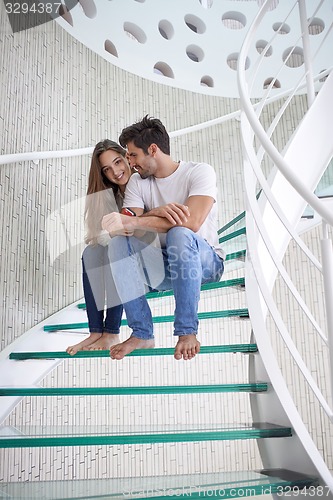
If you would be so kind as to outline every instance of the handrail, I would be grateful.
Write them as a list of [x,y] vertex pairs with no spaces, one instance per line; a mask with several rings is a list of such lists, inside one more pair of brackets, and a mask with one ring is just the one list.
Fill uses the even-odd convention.
[[[328,344],[328,340],[312,314],[302,298],[300,294],[290,278],[285,268],[279,260],[271,244],[266,230],[264,226],[260,221],[260,216],[257,205],[251,200],[247,200],[251,207],[254,219],[259,232],[271,258],[284,281],[301,308],[306,315],[313,326],[325,343]],[[281,221],[285,226],[290,235],[294,238],[295,241],[308,257],[318,270],[322,271],[322,267],[319,262],[308,249],[302,240],[292,229],[290,225],[279,209],[279,208],[276,202],[270,195],[267,183],[263,175],[260,177],[256,168],[257,179],[262,182],[263,192],[267,192],[268,198],[274,208]],[[251,156],[251,151],[246,150],[249,157]],[[251,162],[253,167],[255,159]]]
[[254,35],[267,10],[268,6],[269,0],[266,0],[259,12],[255,20],[246,34],[242,48],[239,57],[239,63],[237,75],[238,86],[243,109],[249,121],[254,132],[268,155],[278,167],[280,171],[297,192],[307,201],[309,205],[317,211],[322,217],[325,220],[333,226],[333,215],[325,206],[301,180],[298,176],[294,174],[292,168],[269,139],[265,131],[256,114],[247,91],[247,86],[245,73],[246,63],[246,55],[249,51],[252,38]]
[[[258,63],[254,62],[252,74],[245,70],[248,57],[262,20],[268,9],[270,1],[266,0],[247,33],[238,60],[237,79],[242,108],[241,127],[244,151],[245,192],[247,205],[246,216],[247,252],[245,271],[246,292],[253,333],[266,370],[273,387],[307,454],[325,483],[333,494],[333,477],[302,419],[295,398],[291,396],[288,385],[284,378],[281,364],[271,338],[275,333],[298,370],[302,380],[306,384],[312,399],[312,393],[317,399],[319,409],[325,412],[329,423],[333,423],[333,409],[304,360],[284,320],[272,293],[277,277],[281,278],[297,309],[319,335],[328,348],[331,364],[333,368],[333,342],[332,338],[333,318],[332,300],[333,254],[327,231],[324,235],[322,266],[296,232],[297,217],[306,201],[322,218],[325,229],[328,223],[333,226],[333,213],[313,192],[312,188],[332,154],[331,143],[326,142],[316,171],[311,171],[307,177],[308,186],[299,173],[301,159],[293,169],[295,159],[311,129],[311,117],[319,120],[323,109],[327,134],[329,130],[332,100],[327,104],[333,81],[333,74],[331,70],[326,83],[305,115],[302,123],[288,143],[282,154],[270,139],[300,87],[305,84],[311,96],[313,81],[321,79],[323,74],[312,77],[312,59],[309,53],[309,38],[303,45],[306,70],[268,126],[261,117],[261,113],[269,98],[269,93],[273,84],[266,91],[261,101],[254,106],[251,100],[250,90],[253,82],[249,77],[258,74],[258,66],[264,61],[261,53]],[[290,238],[295,242],[306,256],[311,266],[315,266],[324,278],[324,291],[328,304],[328,333],[327,338],[287,272],[282,260],[287,249]],[[261,167],[265,154],[275,168],[268,181]],[[281,185],[295,198],[295,208],[282,196]],[[302,27],[304,32],[305,11],[302,4],[298,15],[302,17]],[[256,200],[255,194],[259,187],[265,195]],[[277,230],[278,238],[274,235],[275,220],[282,227]],[[292,10],[304,1],[298,0],[293,5]],[[316,149],[312,158],[314,166]],[[320,0],[318,10],[324,0]],[[270,331],[267,325],[273,326]]]
[[[323,409],[331,421],[333,422],[333,412],[328,404],[314,379],[299,353],[283,321],[275,303],[270,293],[263,277],[261,274],[261,270],[259,266],[253,266],[253,271],[257,279],[257,283],[259,284],[259,288],[265,301],[269,307],[274,321],[280,332],[288,349],[302,372],[320,403]],[[258,207],[253,203],[251,207],[252,211],[252,214],[257,223],[260,216],[258,212]],[[261,232],[265,232],[264,228],[259,224],[257,226]]]
[[[94,148],[93,146],[68,150],[60,150],[20,153],[6,154],[0,155],[0,165],[24,162],[25,161],[32,161],[38,164],[40,160],[81,156],[92,154]],[[213,119],[175,131],[169,133],[170,138],[174,138],[221,124],[233,119],[238,119],[241,115],[241,108],[235,111],[217,118]],[[268,105],[289,95],[292,89],[287,89],[274,95],[266,100],[265,104]],[[333,67],[322,72],[315,80],[321,79],[328,75],[333,69]],[[298,86],[298,90],[302,90],[305,86],[305,84]],[[255,110],[261,104],[259,103],[253,106]]]
[[[87,148],[82,148],[70,150],[35,152],[0,155],[0,165],[26,161],[33,161],[38,162],[39,160],[46,159],[61,158],[87,155],[92,153],[94,148],[92,147],[85,147]],[[169,133],[170,138],[176,137],[214,126],[230,120],[239,117],[241,112],[240,110],[236,110],[236,111],[211,120],[175,131]]]
[[318,260],[308,248],[303,241],[292,227],[276,201],[272,195],[268,184],[259,166],[260,155],[258,151],[259,158],[257,159],[253,156],[249,150],[247,153],[252,159],[253,170],[255,174],[257,179],[261,186],[261,188],[275,212],[284,226],[291,236],[295,241],[299,247],[305,254],[317,269],[321,272],[322,270],[322,266]]

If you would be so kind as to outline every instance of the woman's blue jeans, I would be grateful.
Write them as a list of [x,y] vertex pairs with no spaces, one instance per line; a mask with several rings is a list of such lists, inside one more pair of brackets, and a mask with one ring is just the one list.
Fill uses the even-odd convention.
[[224,271],[224,262],[204,239],[189,229],[177,226],[169,230],[166,235],[166,248],[157,247],[135,237],[116,236],[110,239],[109,246],[109,258],[111,265],[112,273],[118,293],[125,310],[128,323],[133,332],[133,336],[142,339],[154,339],[152,316],[145,294],[150,290],[168,290],[173,289],[175,297],[175,308],[174,335],[179,336],[183,335],[196,334],[198,330],[198,305],[200,297],[200,288],[203,283],[219,281]]
[[123,308],[115,287],[111,273],[110,265],[108,257],[108,248],[100,245],[88,245],[84,250],[82,256],[83,286],[90,333],[106,333],[119,334]]

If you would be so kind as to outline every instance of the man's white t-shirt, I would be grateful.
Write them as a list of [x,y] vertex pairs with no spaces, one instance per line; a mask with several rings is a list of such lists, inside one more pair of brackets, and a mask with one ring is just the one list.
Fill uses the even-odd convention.
[[[153,175],[143,180],[138,173],[134,173],[131,177],[126,188],[123,207],[141,208],[145,211],[174,202],[185,204],[188,197],[198,195],[208,196],[212,197],[215,201],[206,219],[197,233],[209,243],[222,258],[225,258],[225,253],[219,245],[217,231],[217,198],[216,175],[212,166],[208,164],[204,163],[187,162],[181,161],[176,171],[167,177],[163,178],[155,178]],[[159,233],[162,248],[165,246],[165,234]]]

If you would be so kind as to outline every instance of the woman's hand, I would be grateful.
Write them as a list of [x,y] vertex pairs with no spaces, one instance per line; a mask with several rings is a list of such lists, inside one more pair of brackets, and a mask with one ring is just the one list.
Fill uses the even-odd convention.
[[111,237],[119,235],[128,236],[132,236],[134,232],[135,228],[133,222],[134,217],[121,214],[117,212],[112,212],[112,213],[105,215],[102,219],[101,225],[103,229],[107,231]]
[[187,222],[187,218],[191,215],[187,206],[179,203],[168,203],[166,205],[154,208],[148,212],[146,212],[142,217],[149,216],[155,216],[167,219],[171,224],[176,225],[183,225],[183,223]]

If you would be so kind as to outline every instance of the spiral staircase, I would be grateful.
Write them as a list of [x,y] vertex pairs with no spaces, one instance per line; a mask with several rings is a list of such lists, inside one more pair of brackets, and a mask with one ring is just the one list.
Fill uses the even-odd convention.
[[[65,387],[48,387],[44,375],[60,363],[85,361],[89,358],[108,358],[108,351],[81,351],[72,358],[63,350],[34,350],[34,345],[40,349],[41,336],[45,346],[68,343],[68,336],[59,336],[59,332],[86,331],[87,322],[55,323],[63,318],[76,319],[85,315],[85,304],[80,301],[39,325],[20,339],[18,351],[10,347],[10,353],[2,362],[2,385],[0,392],[3,401],[2,409],[6,414],[23,398],[84,396],[89,398],[89,405],[93,405],[93,398],[97,396],[117,397],[158,395],[162,397],[172,394],[180,398],[190,394],[197,398],[207,395],[206,404],[215,408],[214,395],[228,393],[264,398],[271,400],[275,398],[267,375],[262,367],[260,377],[254,375],[257,369],[259,353],[255,340],[245,343],[203,345],[195,370],[199,370],[202,363],[213,363],[218,366],[224,362],[224,357],[232,354],[248,358],[251,369],[249,379],[231,383],[217,383],[216,375],[207,384],[179,384],[147,385],[144,375],[140,377],[142,385],[94,385],[76,386],[74,380],[68,380]],[[294,488],[304,491],[319,487],[320,481],[318,473],[306,474],[284,468],[281,463],[275,466],[253,471],[211,472],[196,474],[108,479],[27,482],[1,484],[1,493],[6,498],[121,498],[125,496],[137,498],[176,498],[181,495],[197,498],[207,495],[229,498],[277,493],[280,497],[284,491],[289,492]],[[256,440],[273,441],[275,450],[283,442],[295,449],[297,438],[288,421],[276,423],[276,418],[243,422],[195,422],[173,425],[160,415],[157,424],[141,425],[94,425],[82,427],[64,424],[60,429],[54,426],[13,426],[6,424],[1,427],[0,444],[4,448],[84,446],[101,445],[143,445],[149,443],[198,443],[207,441]],[[246,251],[245,230],[245,214],[243,213],[220,230],[220,241],[229,252],[226,258],[226,277],[222,282],[202,286],[202,296],[208,293],[234,294],[244,303],[245,283],[243,276],[228,279],[228,275],[243,274]],[[249,322],[247,306],[234,309],[199,312],[200,321],[213,319],[216,327],[221,329],[225,321]],[[148,357],[165,358],[171,370],[173,359],[173,348],[160,348],[134,351],[129,357],[144,359]],[[148,295],[153,310],[159,302],[173,301],[171,292],[153,292]],[[153,316],[155,325],[172,322],[173,315]],[[8,384],[15,369],[15,387]],[[240,371],[239,362],[233,366],[236,373]],[[121,326],[126,327],[125,318]],[[31,385],[27,386],[30,377]]]
[[[246,210],[219,230],[220,241],[227,252],[225,275],[220,283],[202,286],[199,317],[206,334],[200,353],[192,363],[174,362],[172,346],[134,351],[125,361],[135,367],[124,385],[121,369],[115,361],[106,378],[100,377],[98,362],[109,362],[107,351],[82,351],[71,357],[65,353],[65,346],[87,332],[84,302],[75,303],[39,324],[0,354],[0,385],[1,407],[0,448],[27,448],[84,447],[100,446],[126,451],[129,445],[143,451],[143,461],[152,460],[149,470],[154,470],[154,461],[146,454],[147,445],[155,446],[174,443],[184,448],[195,472],[183,474],[166,458],[164,474],[149,475],[144,472],[123,477],[64,479],[57,481],[0,482],[0,498],[73,498],[168,498],[187,497],[198,499],[203,497],[238,498],[270,495],[274,498],[308,495],[314,498],[333,498],[333,479],[328,453],[319,447],[320,438],[302,413],[305,406],[325,420],[330,438],[332,419],[332,394],[314,377],[303,353],[306,349],[321,357],[327,365],[332,388],[333,326],[333,261],[330,237],[333,224],[330,183],[320,184],[331,167],[333,148],[331,137],[333,110],[333,76],[329,68],[312,78],[311,60],[307,58],[307,37],[303,31],[305,73],[293,89],[276,94],[278,76],[268,83],[262,98],[253,103],[250,90],[273,40],[264,47],[257,62],[249,73],[247,61],[264,17],[269,11],[269,1],[260,10],[247,34],[238,61],[238,83],[242,106],[241,123],[244,148],[244,169],[246,193]],[[296,247],[300,253],[297,269],[313,268],[325,296],[327,326],[321,328],[322,318],[316,318],[294,283],[294,270],[285,256]],[[201,444],[224,442],[230,446],[230,453],[245,453],[236,443],[256,440],[263,467],[251,471],[223,468]],[[66,398],[78,399],[75,408],[78,413],[84,412],[84,407],[103,407],[104,398],[116,400],[115,406],[125,404],[127,397],[132,399],[128,421],[120,422],[115,408],[113,418],[104,418],[96,411],[96,420],[80,426],[66,418]],[[54,401],[54,410],[59,406],[65,422],[60,426],[43,419],[42,412],[20,426],[12,426],[10,415],[17,405],[48,397]],[[308,110],[280,151],[274,143],[274,133],[289,106],[305,86],[308,94]],[[172,323],[173,296],[170,292],[148,293],[157,332]],[[323,223],[322,257],[315,256],[300,235]],[[267,104],[278,101],[280,107],[268,125],[261,119]],[[301,323],[298,317],[304,317],[311,328],[300,337],[293,335]],[[279,293],[294,305],[290,316],[280,307]],[[222,409],[229,404],[232,409],[228,423],[222,419]],[[91,377],[81,377],[77,386],[76,370],[83,374],[86,366]],[[201,407],[209,408],[209,421],[201,419]],[[65,367],[63,377],[51,376],[60,366]],[[226,383],[224,365],[229,365],[231,379]],[[234,341],[226,342],[229,323]],[[176,409],[173,414],[168,401],[171,394]],[[146,403],[144,413],[137,399]],[[121,329],[126,332],[127,324],[124,318]],[[195,401],[196,414],[188,401]],[[325,192],[325,199],[320,199],[319,192]],[[120,450],[113,453],[119,461]],[[295,55],[295,46],[288,55]],[[183,406],[181,418],[177,412]]]

